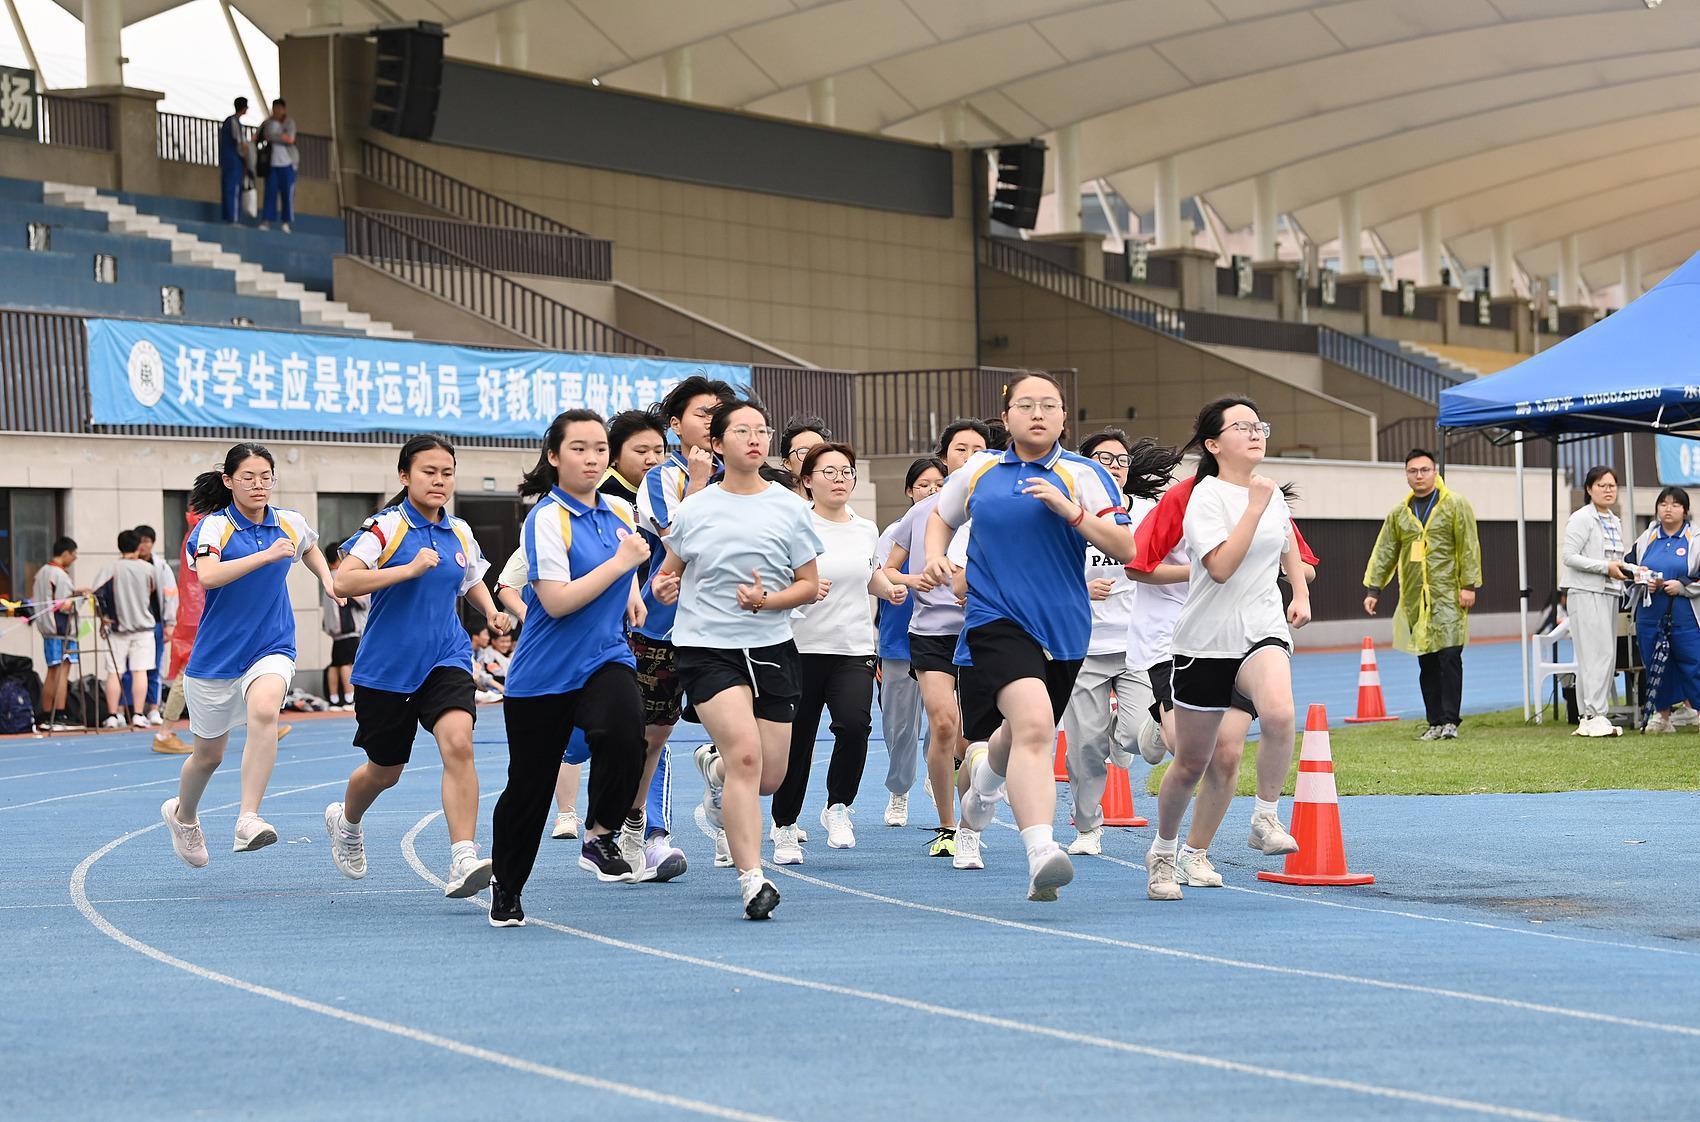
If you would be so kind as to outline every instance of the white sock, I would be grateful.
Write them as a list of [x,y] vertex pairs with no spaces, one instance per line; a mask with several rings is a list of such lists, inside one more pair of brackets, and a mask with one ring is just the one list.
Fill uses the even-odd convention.
[[1206,851],[1204,850],[1195,848],[1189,845],[1183,844],[1180,848],[1179,853],[1183,856],[1196,856]]
[[1256,798],[1253,817],[1263,814],[1268,814],[1278,818],[1278,800],[1274,801],[1265,801],[1260,798]]
[[1178,837],[1164,839],[1160,834],[1154,841],[1151,848],[1151,852],[1162,855],[1172,856],[1176,855],[1178,847]]
[[341,695],[333,692],[330,695],[327,702],[332,705],[337,705],[341,704]]
[[350,837],[360,836],[362,832],[362,827],[360,823],[349,819],[344,809],[340,814],[339,828],[341,832]]
[[997,774],[991,766],[989,753],[981,756],[971,771],[970,782],[975,792],[985,798],[993,798],[998,795],[1004,784],[1004,776]]
[[746,885],[759,884],[764,878],[761,868],[759,866],[753,869],[740,871],[738,875],[741,885]]
[[477,855],[477,846],[472,840],[452,842],[451,849],[451,864],[460,861],[463,856],[475,859]]
[[1048,824],[1040,824],[1021,829],[1020,835],[1025,846],[1030,862],[1036,859],[1055,845],[1052,826]]

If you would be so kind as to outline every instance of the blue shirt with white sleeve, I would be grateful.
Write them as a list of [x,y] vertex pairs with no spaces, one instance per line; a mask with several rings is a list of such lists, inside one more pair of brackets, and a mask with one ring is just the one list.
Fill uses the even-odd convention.
[[260,658],[279,653],[293,660],[296,655],[296,627],[286,581],[291,567],[319,538],[299,511],[268,506],[259,521],[250,521],[232,504],[203,518],[194,529],[187,553],[191,570],[200,559],[211,556],[229,562],[263,552],[286,535],[296,544],[292,558],[266,564],[223,586],[205,589],[205,601],[190,660],[184,671],[190,677],[213,680],[241,678]]

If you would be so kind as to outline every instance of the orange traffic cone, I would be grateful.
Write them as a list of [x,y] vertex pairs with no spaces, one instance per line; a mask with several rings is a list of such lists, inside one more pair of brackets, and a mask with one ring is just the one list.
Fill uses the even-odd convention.
[[1069,777],[1066,762],[1067,747],[1066,734],[1060,728],[1057,733],[1056,749],[1054,761],[1054,781],[1068,783]]
[[1291,829],[1300,849],[1287,857],[1282,873],[1258,872],[1258,879],[1287,884],[1320,886],[1337,885],[1364,885],[1374,883],[1374,875],[1349,873],[1344,848],[1325,706],[1313,703],[1309,709],[1302,743]]
[[1103,817],[1103,825],[1114,827],[1144,827],[1149,825],[1148,820],[1137,814],[1134,808],[1129,777],[1127,771],[1113,764],[1108,764],[1108,772],[1101,806]]
[[1369,723],[1395,721],[1399,718],[1387,715],[1372,640],[1367,636],[1363,642],[1360,660],[1357,709],[1356,715],[1345,719],[1347,723]]

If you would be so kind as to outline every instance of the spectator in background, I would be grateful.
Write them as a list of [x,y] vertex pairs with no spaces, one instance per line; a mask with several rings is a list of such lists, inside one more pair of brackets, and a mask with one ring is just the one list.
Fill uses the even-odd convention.
[[1386,517],[1365,570],[1365,613],[1374,616],[1384,587],[1397,575],[1400,597],[1394,612],[1394,647],[1418,655],[1420,686],[1425,703],[1427,726],[1420,740],[1456,739],[1461,721],[1462,651],[1468,640],[1468,615],[1482,582],[1481,551],[1475,514],[1468,501],[1448,489],[1439,475],[1434,454],[1417,448],[1406,456],[1405,473],[1410,492]]
[[299,156],[296,146],[296,123],[288,115],[285,101],[280,98],[273,101],[271,116],[261,125],[260,138],[268,146],[269,162],[265,184],[264,208],[262,214],[261,229],[269,228],[269,223],[281,220],[281,230],[290,232],[293,219],[293,200]]
[[[341,605],[325,591],[321,597],[324,632],[332,638],[330,662],[327,672],[327,700],[332,710],[348,711],[353,709],[353,692],[351,673],[370,607],[370,596],[348,597]],[[327,562],[334,574],[343,556],[337,546],[326,547]]]
[[[473,677],[476,691],[475,699],[480,705],[502,700],[504,695],[502,684],[495,676],[493,667],[498,663],[492,658],[494,654],[488,627],[480,625],[471,630]],[[505,665],[503,671],[505,678]]]
[[1589,501],[1567,519],[1561,549],[1561,587],[1566,590],[1572,643],[1578,667],[1575,678],[1580,721],[1574,735],[1589,737],[1613,737],[1622,733],[1609,719],[1616,674],[1616,627],[1619,599],[1632,572],[1625,564],[1626,543],[1620,520],[1614,509],[1618,499],[1619,480],[1611,466],[1594,466],[1585,475],[1584,492]]
[[243,119],[249,107],[246,97],[236,97],[234,101],[234,113],[221,122],[218,137],[218,147],[222,217],[226,223],[238,222],[243,181],[249,170],[250,147],[246,139]]
[[[103,725],[110,730],[124,726],[120,714],[124,693],[121,677],[128,674],[131,698],[145,697],[147,672],[154,667],[154,629],[157,621],[151,604],[157,593],[152,563],[139,559],[139,538],[135,531],[126,529],[116,536],[120,559],[103,570],[94,583],[101,600],[107,644],[105,655],[105,692],[110,714]],[[131,708],[133,726],[142,730],[151,726],[140,709]]]
[[75,597],[88,595],[89,589],[75,587],[68,573],[77,556],[77,543],[69,537],[61,537],[53,544],[53,555],[36,573],[32,592],[32,611],[36,626],[43,636],[46,671],[41,697],[43,718],[38,727],[41,731],[68,731],[75,727],[66,710],[70,666],[77,658]]
[[[175,574],[168,562],[154,552],[158,534],[153,527],[144,524],[134,528],[139,540],[138,558],[153,565],[157,592],[157,622],[155,628],[155,668],[148,673],[145,706],[149,723],[157,728],[163,723],[160,711],[161,696],[161,678],[164,668],[165,636],[174,626],[178,608],[178,592]],[[141,699],[131,698],[133,705],[138,710],[142,708]]]

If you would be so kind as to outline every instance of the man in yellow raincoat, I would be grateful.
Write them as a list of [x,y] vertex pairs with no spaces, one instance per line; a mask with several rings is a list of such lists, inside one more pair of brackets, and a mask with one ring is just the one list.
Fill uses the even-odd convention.
[[1432,453],[1418,449],[1407,454],[1405,469],[1410,494],[1385,519],[1364,575],[1366,613],[1375,616],[1381,592],[1397,573],[1400,599],[1394,611],[1394,647],[1418,655],[1420,683],[1428,725],[1419,740],[1456,739],[1461,721],[1462,651],[1468,640],[1468,615],[1482,581],[1480,544],[1474,511],[1469,502],[1445,486]]

